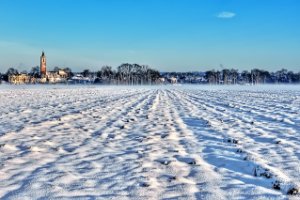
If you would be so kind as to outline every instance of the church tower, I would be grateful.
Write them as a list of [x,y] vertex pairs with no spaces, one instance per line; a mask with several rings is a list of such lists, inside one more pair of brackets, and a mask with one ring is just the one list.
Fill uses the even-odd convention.
[[44,51],[43,51],[41,56],[40,59],[40,75],[42,76],[46,76],[46,57]]

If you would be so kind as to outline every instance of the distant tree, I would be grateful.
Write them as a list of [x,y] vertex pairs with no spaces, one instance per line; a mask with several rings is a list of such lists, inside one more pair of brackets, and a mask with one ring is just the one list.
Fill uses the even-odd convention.
[[125,84],[129,84],[130,82],[130,80],[131,76],[130,78],[132,67],[132,65],[128,63],[125,63],[121,65],[118,68],[118,72],[119,78],[121,83]]
[[288,83],[288,71],[286,69],[282,69],[276,72],[277,79],[279,83]]
[[223,69],[222,72],[222,76],[223,84],[228,84],[228,81],[230,77],[230,70],[228,69]]
[[101,69],[101,73],[103,78],[104,77],[109,80],[113,77],[114,73],[111,66],[103,66]]
[[260,72],[260,76],[263,83],[266,83],[270,81],[270,76],[271,76],[269,72],[265,70],[261,70]]
[[82,75],[85,77],[89,77],[91,73],[89,69],[85,69],[84,71],[83,69]]
[[299,83],[300,81],[300,73],[295,73],[292,71],[288,71],[286,74],[287,83]]
[[102,83],[109,84],[113,81],[112,80],[115,76],[115,72],[113,71],[111,66],[104,66],[100,69],[102,70],[97,71],[96,74],[97,79],[97,83]]
[[258,69],[252,69],[251,72],[251,81],[252,85],[257,84],[260,82],[260,75],[261,71]]
[[[148,84],[152,84],[156,82],[156,80],[160,78],[161,77],[159,72],[157,70],[149,69],[151,68],[147,69],[147,77],[148,81],[147,82]],[[146,81],[145,79],[144,83]]]
[[18,70],[13,68],[9,68],[6,73],[7,76],[14,75],[15,75],[19,74]]
[[293,73],[292,78],[292,83],[300,83],[300,72],[296,73]]
[[150,68],[146,65],[124,63],[118,67],[117,71],[115,75],[119,83],[124,84],[151,84],[155,83],[158,78],[160,78],[160,73],[156,70]]
[[74,74],[71,69],[67,67],[68,68],[65,68],[62,70],[66,73],[68,78],[72,77],[73,75],[74,77]]
[[208,83],[212,84],[216,84],[216,74],[215,70],[208,70],[210,71],[206,71],[205,74],[205,78],[207,79]]
[[[142,77],[140,81],[141,81],[140,84],[149,84],[149,73],[151,76],[151,72],[149,72],[150,67],[147,65],[141,65],[140,71],[141,77]],[[157,76],[156,72],[155,74],[154,72],[155,76]],[[160,77],[160,74],[159,75]]]
[[251,81],[251,73],[249,71],[245,70],[241,73],[242,81],[245,83],[250,83]]
[[8,77],[6,73],[3,73],[1,76],[1,80],[4,81],[8,81]]
[[55,72],[60,72],[58,71],[62,69],[57,66],[55,66],[53,70]]
[[38,78],[40,74],[40,70],[39,66],[34,66],[36,67],[32,67],[32,68],[29,74],[31,74],[29,75],[35,78]]
[[300,72],[296,73],[294,73],[293,79],[293,83],[300,83]]
[[217,84],[220,84],[222,77],[221,76],[221,72],[217,70],[215,73],[215,79]]
[[13,68],[9,68],[5,74],[4,74],[2,79],[7,82],[8,82],[9,78],[9,76],[16,75],[20,74],[19,73],[18,70]]
[[98,78],[102,78],[102,71],[100,70],[98,71],[96,71],[96,77]]
[[238,70],[234,69],[231,69],[230,72],[232,81],[231,82],[232,84],[236,84],[237,83],[238,75],[239,75]]

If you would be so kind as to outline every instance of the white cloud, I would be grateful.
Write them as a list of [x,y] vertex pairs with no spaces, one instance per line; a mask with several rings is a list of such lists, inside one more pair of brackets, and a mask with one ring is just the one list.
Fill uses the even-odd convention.
[[232,12],[223,11],[223,12],[218,13],[216,17],[226,19],[232,18],[236,16],[236,14]]

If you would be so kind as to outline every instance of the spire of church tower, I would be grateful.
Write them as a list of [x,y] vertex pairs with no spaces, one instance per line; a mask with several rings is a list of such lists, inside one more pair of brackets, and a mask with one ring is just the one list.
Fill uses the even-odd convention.
[[47,76],[46,75],[46,57],[44,51],[42,51],[42,54],[40,58],[40,75],[43,77]]

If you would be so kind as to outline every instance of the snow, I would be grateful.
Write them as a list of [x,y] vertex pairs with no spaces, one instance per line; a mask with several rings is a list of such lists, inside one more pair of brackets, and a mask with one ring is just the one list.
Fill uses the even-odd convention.
[[300,86],[238,86],[234,87],[200,86],[155,86],[151,87],[69,86],[16,86],[0,85],[0,199],[65,199],[69,198],[88,199],[252,199],[299,199],[300,169]]

